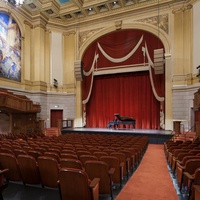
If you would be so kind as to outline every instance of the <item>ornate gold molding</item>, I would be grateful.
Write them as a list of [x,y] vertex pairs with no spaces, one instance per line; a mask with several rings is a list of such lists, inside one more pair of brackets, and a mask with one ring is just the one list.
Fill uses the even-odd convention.
[[30,27],[31,28],[33,28],[33,26],[29,21],[25,20],[24,19],[24,24]]
[[181,13],[179,12],[184,12],[193,8],[193,5],[191,4],[187,4],[183,5],[179,7],[175,8],[172,10],[172,14]]
[[151,17],[138,20],[136,21],[140,22],[147,23],[155,26],[158,27],[168,34],[169,28],[169,19],[168,14],[162,14],[164,15],[155,16]]
[[68,31],[70,32],[65,32],[61,35],[66,36],[75,35],[77,33],[74,31]]
[[104,28],[98,28],[96,29],[90,30],[82,32],[79,33],[79,47],[81,47],[84,42],[89,38],[100,30]]
[[52,30],[48,29],[44,30],[47,31],[45,32],[51,34],[52,32]]
[[120,30],[122,27],[122,20],[118,21],[115,22],[116,30]]
[[32,28],[34,29],[37,28],[41,28],[45,30],[46,28],[47,27],[43,24],[36,24],[35,26],[34,24]]

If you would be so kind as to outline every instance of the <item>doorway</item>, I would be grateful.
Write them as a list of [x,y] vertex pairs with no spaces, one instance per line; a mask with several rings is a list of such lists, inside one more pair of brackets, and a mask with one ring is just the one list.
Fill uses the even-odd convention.
[[63,110],[51,110],[51,127],[58,127],[58,120],[62,120],[63,118]]

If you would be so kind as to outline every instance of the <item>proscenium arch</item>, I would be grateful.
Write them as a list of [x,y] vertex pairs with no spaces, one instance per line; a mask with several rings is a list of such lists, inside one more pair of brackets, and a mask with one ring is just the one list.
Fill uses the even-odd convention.
[[[149,24],[138,22],[133,23],[127,24],[122,26],[122,30],[125,29],[138,29],[146,31],[151,33],[157,36],[158,36],[158,32],[159,30],[159,38],[162,42],[164,46],[165,50],[165,53],[168,54],[171,52],[169,40],[168,35],[161,29],[159,29],[158,31],[158,27]],[[110,27],[103,29],[96,33],[91,37],[84,43],[83,44],[80,49],[79,53],[78,58],[81,59],[85,51],[92,42],[93,42],[100,37],[109,33],[110,33],[117,30],[115,26],[111,26],[113,27]]]
[[[172,130],[173,123],[172,118],[172,90],[171,73],[172,69],[171,62],[171,47],[170,42],[169,35],[161,29],[153,25],[148,24],[139,22],[134,22],[136,23],[125,24],[127,25],[122,25],[122,30],[125,29],[138,29],[146,31],[151,33],[159,38],[163,44],[165,53],[165,104],[165,129],[168,130]],[[81,47],[79,53],[78,58],[81,59],[85,51],[89,46],[90,44],[100,37],[114,31],[116,31],[116,27],[114,26],[110,26],[112,27],[105,28],[96,33],[85,42]],[[82,99],[80,99],[79,102],[82,102]],[[80,94],[80,98],[82,97]]]

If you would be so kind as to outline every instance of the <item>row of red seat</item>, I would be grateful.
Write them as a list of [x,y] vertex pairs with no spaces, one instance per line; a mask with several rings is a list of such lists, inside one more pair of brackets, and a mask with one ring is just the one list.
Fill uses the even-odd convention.
[[195,199],[195,195],[194,186],[196,185],[200,185],[200,140],[198,139],[197,139],[193,141],[182,141],[178,140],[174,142],[175,141],[167,141],[164,146],[164,149],[167,161],[173,173],[177,180],[180,192],[182,192],[183,188],[186,189],[187,195],[188,195],[188,199],[193,200]]
[[[128,177],[129,170],[139,163],[148,145],[148,137],[142,137],[107,135],[103,137],[99,134],[69,134],[56,137],[47,137],[29,138],[27,141],[23,140],[6,140],[0,141],[1,144],[0,155],[1,168],[9,168],[9,172],[6,173],[6,178],[15,181],[23,181],[24,183],[33,184],[40,183],[44,186],[51,187],[57,187],[58,175],[61,168],[74,168],[79,165],[79,170],[85,171],[89,176],[90,179],[97,178],[92,176],[97,176],[102,180],[101,174],[95,174],[103,171],[107,171],[107,176],[110,177],[108,183],[122,183],[122,179],[125,173]],[[100,181],[99,187],[101,193],[108,192],[109,187],[111,192],[111,184],[106,190],[102,189],[109,184],[101,183],[104,181]],[[12,161],[13,162],[11,166],[7,165]],[[55,178],[52,178],[52,174],[55,174]],[[16,147],[18,151],[16,154]],[[100,165],[102,169],[99,169]],[[112,182],[111,179],[111,174],[112,176]]]

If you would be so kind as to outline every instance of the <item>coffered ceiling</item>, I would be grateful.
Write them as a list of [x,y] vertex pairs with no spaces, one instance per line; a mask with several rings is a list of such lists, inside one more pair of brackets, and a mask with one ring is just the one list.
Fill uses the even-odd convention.
[[187,2],[190,0],[25,0],[25,2],[21,8],[27,14],[32,18],[34,18],[40,15],[44,16],[47,20],[47,21],[64,23],[65,24],[69,24],[73,23],[78,20],[87,20],[91,19],[95,20],[95,19],[107,16],[113,16],[125,12],[132,12],[153,7],[157,7],[165,5],[169,5],[178,3],[183,2]]

